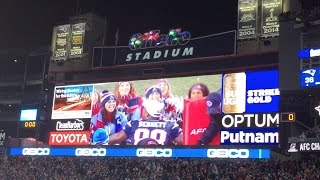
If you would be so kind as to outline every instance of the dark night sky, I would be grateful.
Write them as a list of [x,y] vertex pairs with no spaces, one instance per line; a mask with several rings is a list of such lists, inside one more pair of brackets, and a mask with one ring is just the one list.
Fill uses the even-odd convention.
[[[208,4],[201,1],[197,4],[193,4],[185,1],[156,1],[130,2],[126,0],[106,1],[108,0],[79,0],[79,6],[82,13],[93,11],[103,16],[107,16],[108,22],[107,45],[114,45],[114,35],[118,26],[119,30],[119,45],[126,45],[130,37],[135,33],[140,33],[155,29],[160,29],[162,33],[166,33],[171,28],[175,28],[180,27],[184,30],[188,31],[195,37],[217,33],[236,29],[237,5],[237,0],[217,0]],[[49,45],[51,41],[52,31],[53,26],[58,23],[67,20],[69,16],[76,15],[76,5],[78,0],[30,0],[26,1],[16,0],[3,0],[0,4],[0,20],[1,24],[0,35],[0,49],[9,48],[29,48]]]

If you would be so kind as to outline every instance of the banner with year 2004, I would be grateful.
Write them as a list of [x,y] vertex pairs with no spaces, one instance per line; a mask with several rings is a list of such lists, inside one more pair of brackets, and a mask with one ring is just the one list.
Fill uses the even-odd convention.
[[261,14],[262,19],[261,35],[263,37],[278,36],[279,34],[279,16],[282,11],[282,0],[262,0],[262,16]]
[[245,0],[239,0],[238,3],[238,39],[242,39],[255,38],[257,35],[257,9],[258,1],[256,0],[249,0],[251,1]]

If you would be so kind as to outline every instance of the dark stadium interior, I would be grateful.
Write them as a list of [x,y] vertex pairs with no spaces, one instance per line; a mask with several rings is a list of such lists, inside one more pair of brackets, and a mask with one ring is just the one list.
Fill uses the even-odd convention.
[[[274,179],[313,180],[320,179],[320,72],[318,78],[312,74],[320,71],[320,2],[316,0],[257,0],[219,1],[208,4],[204,2],[138,2],[86,0],[60,1],[48,2],[43,1],[23,2],[13,0],[3,2],[0,8],[0,21],[3,25],[0,35],[0,180],[23,179],[27,180],[120,179],[128,180],[135,179],[200,179],[247,180]],[[216,117],[208,112],[215,102],[208,100],[209,94],[200,101],[205,103],[205,111],[200,111],[200,104],[193,112],[186,105],[191,99],[188,95],[177,97],[183,104],[183,111],[175,112],[174,126],[181,134],[160,146],[157,140],[161,138],[161,133],[151,137],[152,131],[164,132],[158,129],[147,129],[154,126],[161,126],[162,121],[146,122],[146,128],[139,129],[139,138],[148,133],[148,139],[156,141],[136,145],[125,129],[133,125],[133,111],[138,105],[139,121],[144,119],[145,113],[154,118],[147,109],[148,102],[147,89],[136,82],[166,81],[169,93],[172,87],[166,80],[173,78],[183,86],[187,83],[181,79],[196,76],[195,82],[209,75],[221,76],[220,89],[212,93],[220,93]],[[246,79],[230,89],[235,91],[244,85],[264,95],[254,95],[252,104],[245,98],[244,107],[257,105],[255,110],[227,112],[223,110],[227,89],[224,75],[234,74],[233,84],[237,81],[236,74],[265,71],[277,71],[276,87],[267,86],[271,77],[255,78],[249,86]],[[204,128],[196,125],[189,134],[185,131],[188,117],[184,117],[186,111],[206,114],[204,119],[196,119],[200,122],[207,118],[209,124]],[[186,143],[186,139],[192,135],[203,138],[211,125],[218,128],[218,145],[206,142]],[[74,87],[88,87],[88,97],[81,92],[63,94],[65,98],[54,99],[56,88]],[[134,82],[141,94],[122,95],[114,86]],[[227,116],[239,118],[239,127],[229,130],[218,121]],[[263,136],[261,144],[253,141],[253,134],[269,134],[271,128],[276,129],[276,142],[270,143],[272,136]],[[223,144],[220,138],[222,129],[240,140],[234,144],[228,136],[229,144]],[[270,97],[279,100],[276,111],[267,111],[263,109]],[[275,127],[257,127],[260,114],[272,123],[277,123]],[[36,110],[36,119],[22,119],[21,110]],[[58,34],[58,29],[66,24],[69,37],[62,39],[63,29]],[[308,50],[308,58],[300,58],[300,50]],[[171,102],[158,92],[166,108]],[[82,25],[85,31],[73,31],[74,25]],[[169,140],[168,130],[169,119],[165,127],[165,140]],[[191,40],[185,40],[184,32],[191,33]],[[111,140],[121,137],[122,141],[112,144]],[[239,97],[235,96],[236,103],[232,108],[237,109]],[[245,119],[246,115],[254,117],[254,121]],[[72,57],[71,50],[81,55]],[[153,29],[161,31],[154,36]],[[250,33],[241,37],[240,32]],[[245,97],[251,96],[245,89]],[[98,108],[97,114],[93,114],[94,108]],[[109,114],[108,109],[117,109]],[[189,93],[196,88],[189,87]],[[104,130],[100,135],[97,129]],[[240,141],[241,132],[245,134]],[[158,90],[152,89],[152,95]],[[123,126],[121,121],[128,123]],[[273,118],[271,114],[279,115]],[[114,128],[115,134],[110,133]]]

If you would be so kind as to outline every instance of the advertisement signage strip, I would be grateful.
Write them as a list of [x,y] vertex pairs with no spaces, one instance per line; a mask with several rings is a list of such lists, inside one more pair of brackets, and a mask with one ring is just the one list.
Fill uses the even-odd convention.
[[230,129],[221,129],[221,145],[278,145],[279,141],[279,137],[278,128],[246,128],[244,129],[232,128]]
[[320,152],[320,142],[298,142],[296,143],[290,143],[290,145],[288,151],[288,152],[292,153],[297,152]]
[[79,118],[77,119],[67,119],[55,120],[51,120],[50,125],[51,132],[52,131],[89,131],[90,123],[91,119],[89,118]]
[[23,155],[30,156],[98,156],[102,157],[106,156],[111,157],[165,157],[169,158],[171,157],[175,158],[180,157],[209,158],[235,158],[250,159],[254,158],[259,159],[266,159],[270,158],[270,149],[208,149],[204,148],[192,149],[153,148],[95,148],[94,148],[10,148],[10,156],[19,156]]
[[58,146],[69,146],[84,145],[88,145],[90,142],[90,131],[78,131],[72,132],[68,131],[70,132],[50,132],[49,143],[49,145]]
[[93,91],[93,85],[79,85],[77,86],[76,86],[55,87],[53,104],[52,115],[51,119],[66,119],[87,118],[91,118],[91,106]]
[[258,5],[258,0],[246,1],[248,0],[239,0],[238,3],[238,39],[244,39],[255,38],[257,35],[257,27],[258,13],[257,9]]
[[68,53],[68,44],[70,33],[70,25],[62,25],[55,27],[54,31],[53,42],[53,50],[52,59],[54,60],[67,59]]
[[80,23],[76,24],[73,24],[72,27],[71,35],[70,46],[69,58],[77,58],[82,57],[83,53],[84,40],[85,36],[85,28],[86,24],[84,23]]
[[246,113],[248,114],[227,114],[223,115],[222,120],[222,127],[225,128],[272,128],[277,127],[279,126],[280,118],[279,113],[260,113],[252,114]]
[[279,99],[280,95],[279,86],[279,74],[277,70],[271,70],[269,71],[256,71],[250,72],[232,73],[223,75],[223,103],[222,110],[225,114],[234,113],[250,113],[279,112]]
[[261,27],[262,25],[261,31],[261,35],[262,37],[279,36],[279,17],[282,12],[282,0],[262,0],[262,13],[261,18],[262,16],[262,20]]
[[[236,33],[234,30],[229,32],[222,33],[215,35],[211,35],[203,37],[195,38],[191,38],[187,44],[179,44],[175,45],[158,47],[139,49],[133,50],[128,47],[108,47],[94,48],[93,62],[97,61],[97,63],[92,65],[93,67],[108,66],[116,65],[135,64],[148,63],[183,59],[184,60],[195,58],[229,55],[235,54]],[[100,62],[100,58],[102,60],[101,65]],[[101,51],[103,53],[101,56]]]

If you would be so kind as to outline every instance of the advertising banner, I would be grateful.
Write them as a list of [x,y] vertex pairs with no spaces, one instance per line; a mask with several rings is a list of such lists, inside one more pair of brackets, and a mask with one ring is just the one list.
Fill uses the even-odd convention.
[[49,145],[58,146],[73,146],[84,145],[88,145],[90,141],[90,131],[76,131],[72,132],[50,132],[49,143]]
[[262,21],[261,34],[262,37],[279,36],[279,17],[282,12],[282,0],[262,0],[262,12],[261,17]]
[[80,23],[76,24],[73,24],[71,30],[72,28],[71,34],[69,58],[77,58],[82,57],[83,53],[84,38],[85,34],[85,28],[86,24],[84,23]]
[[214,158],[237,159],[269,159],[271,154],[269,149],[223,149],[191,148],[186,149],[184,148],[104,148],[98,147],[100,148],[10,148],[10,156],[71,156],[94,157],[153,157],[176,158],[182,157],[189,158]]
[[118,65],[148,63],[165,61],[180,60],[186,60],[195,58],[230,55],[235,54],[236,32],[234,31],[227,32],[200,37],[195,38],[191,38],[191,34],[187,31],[183,31],[180,29],[173,29],[168,32],[162,34],[159,30],[155,30],[144,33],[138,33],[133,35],[129,40],[129,47],[101,47],[94,49],[93,62],[94,62],[93,67],[116,65]]
[[280,93],[279,88],[278,71],[274,70],[269,71],[262,71],[248,72],[225,74],[223,77],[223,103],[222,110],[225,114],[232,113],[248,113],[279,112],[279,101]]
[[295,143],[290,143],[289,145],[288,152],[292,153],[299,152],[320,152],[320,142],[299,142]]
[[54,92],[54,96],[52,114],[52,119],[60,119],[87,118],[91,118],[91,100],[93,93],[93,85],[81,85],[77,86],[57,87],[56,87]]
[[257,35],[257,31],[258,9],[258,0],[249,0],[251,1],[245,0],[239,0],[238,3],[238,39],[244,39],[255,38]]
[[91,118],[81,118],[83,119],[77,118],[79,119],[67,119],[51,120],[50,124],[51,128],[50,127],[51,131],[89,131],[90,123]]
[[61,25],[54,28],[53,44],[52,53],[53,51],[52,58],[54,60],[67,59],[68,53],[67,55],[68,49],[68,44],[70,33],[70,26],[69,24],[67,25]]

